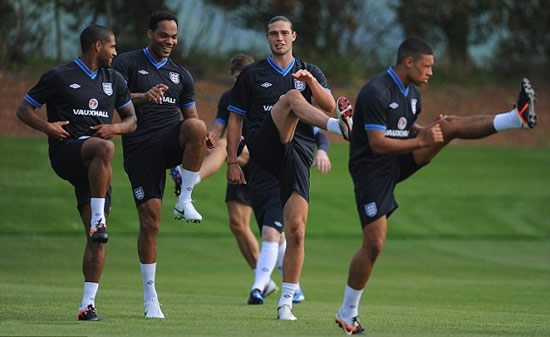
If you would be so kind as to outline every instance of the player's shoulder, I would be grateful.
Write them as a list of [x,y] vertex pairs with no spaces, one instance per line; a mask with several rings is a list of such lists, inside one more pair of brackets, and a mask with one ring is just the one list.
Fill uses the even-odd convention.
[[246,66],[241,70],[241,74],[248,74],[261,69],[265,69],[271,66],[267,60],[268,59],[262,59],[254,62]]
[[388,84],[391,84],[391,77],[384,71],[379,73],[369,80],[363,87],[360,92],[359,97],[367,99],[378,99],[378,100],[386,98],[389,99],[391,86]]
[[138,50],[134,50],[126,52],[120,54],[115,58],[113,66],[114,65],[121,64],[132,64],[136,62],[139,58],[144,56],[143,50],[139,49]]
[[220,102],[225,101],[229,101],[232,95],[232,88],[224,92],[220,98]]
[[320,67],[318,65],[301,60],[302,59],[295,58],[295,62],[297,67],[300,69],[305,69],[311,72],[322,72]]

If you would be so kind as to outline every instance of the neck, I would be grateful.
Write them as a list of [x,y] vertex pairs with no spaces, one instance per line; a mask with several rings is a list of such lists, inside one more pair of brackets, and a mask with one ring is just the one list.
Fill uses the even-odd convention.
[[283,69],[285,69],[292,61],[293,57],[291,52],[290,52],[283,55],[279,55],[273,54],[271,56],[272,60],[280,67]]
[[88,53],[86,53],[81,55],[80,60],[89,68],[91,72],[93,72],[99,68],[98,64],[97,63],[95,55],[92,55]]
[[406,88],[409,84],[408,78],[406,72],[406,68],[400,65],[394,65],[392,67],[394,71],[397,75],[404,87]]
[[157,54],[154,50],[154,49],[149,46],[148,45],[148,49],[149,53],[153,58],[156,62],[160,62],[164,60],[164,58]]

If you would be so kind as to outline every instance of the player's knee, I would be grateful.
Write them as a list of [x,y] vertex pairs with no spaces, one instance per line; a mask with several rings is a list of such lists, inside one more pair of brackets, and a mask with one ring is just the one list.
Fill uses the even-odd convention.
[[363,247],[366,254],[371,261],[372,262],[374,262],[377,258],[381,252],[383,248],[385,242],[385,238],[375,238],[377,239],[369,240]]
[[294,244],[303,244],[303,243],[305,239],[305,226],[298,226],[296,227],[287,229],[285,233],[287,242],[289,244],[293,243]]
[[197,118],[191,118],[184,121],[181,128],[180,133],[189,137],[194,137],[201,140],[205,139],[207,131],[207,127],[204,121]]
[[302,102],[304,99],[302,94],[297,89],[294,89],[290,90],[283,96],[285,101],[291,106],[299,102]]
[[140,232],[148,236],[151,235],[155,235],[158,233],[160,225],[160,219],[155,219],[155,217],[149,217],[142,219],[140,222]]
[[115,150],[115,148],[114,143],[108,140],[98,139],[98,143],[95,147],[95,157],[97,157],[104,161],[111,161],[114,156]]
[[239,219],[234,218],[230,218],[230,224],[229,222],[230,229],[235,236],[240,236],[244,234],[246,232],[247,226],[244,222]]

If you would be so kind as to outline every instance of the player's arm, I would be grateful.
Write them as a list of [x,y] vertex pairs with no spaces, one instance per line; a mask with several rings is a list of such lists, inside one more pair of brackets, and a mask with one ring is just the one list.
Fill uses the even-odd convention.
[[218,139],[222,138],[226,130],[226,125],[217,122],[216,121],[210,131],[216,138],[217,139]]
[[330,91],[326,88],[320,84],[316,77],[311,74],[308,70],[304,69],[300,69],[295,73],[291,75],[294,78],[301,81],[306,83],[311,89],[313,98],[317,104],[320,108],[327,112],[332,112],[335,110],[336,106],[335,100]]
[[60,121],[51,123],[41,118],[37,113],[35,109],[31,104],[24,100],[19,106],[17,110],[16,114],[18,118],[27,125],[39,131],[43,132],[52,138],[57,139],[64,139],[69,137],[70,135],[62,126],[69,124],[69,121]]
[[93,135],[93,137],[97,137],[105,139],[112,139],[116,135],[120,135],[135,131],[137,127],[137,120],[134,107],[131,101],[123,107],[116,109],[119,115],[121,120],[119,123],[109,124],[103,124],[89,127],[91,129],[96,131]]
[[238,163],[237,156],[238,147],[241,139],[242,129],[242,116],[235,113],[231,113],[228,121],[226,138],[227,140],[227,178],[229,183],[234,184],[246,184],[246,180],[243,172],[241,168]]
[[317,152],[313,164],[321,174],[327,174],[331,169],[331,163],[330,159],[328,155],[329,142],[327,137],[321,130],[317,128],[315,135],[317,148]]
[[435,124],[430,127],[421,128],[415,138],[401,139],[396,139],[385,137],[384,131],[374,130],[367,130],[367,132],[369,143],[374,154],[379,155],[392,155],[405,153],[414,151],[421,148],[430,146],[434,144],[443,142],[444,140],[442,132],[439,124]]

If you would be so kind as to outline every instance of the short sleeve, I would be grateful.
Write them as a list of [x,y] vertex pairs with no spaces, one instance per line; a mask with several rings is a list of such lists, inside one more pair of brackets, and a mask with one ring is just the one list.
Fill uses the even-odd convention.
[[51,98],[55,96],[58,91],[59,82],[58,79],[58,73],[55,69],[51,69],[42,75],[38,83],[25,95],[24,100],[36,108],[40,108],[44,104],[48,102]]
[[191,74],[187,70],[183,74],[183,79],[182,84],[183,88],[180,97],[180,108],[183,110],[191,107],[195,105],[195,92],[194,81]]
[[244,116],[246,115],[249,109],[250,105],[250,87],[252,72],[246,70],[251,68],[245,68],[240,74],[232,90],[232,95],[228,109],[231,112]]
[[383,103],[381,94],[371,88],[371,90],[366,90],[363,95],[358,96],[359,103],[358,101],[356,105],[359,110],[355,112],[362,114],[365,122],[364,129],[367,130],[385,131],[387,128],[387,105]]

